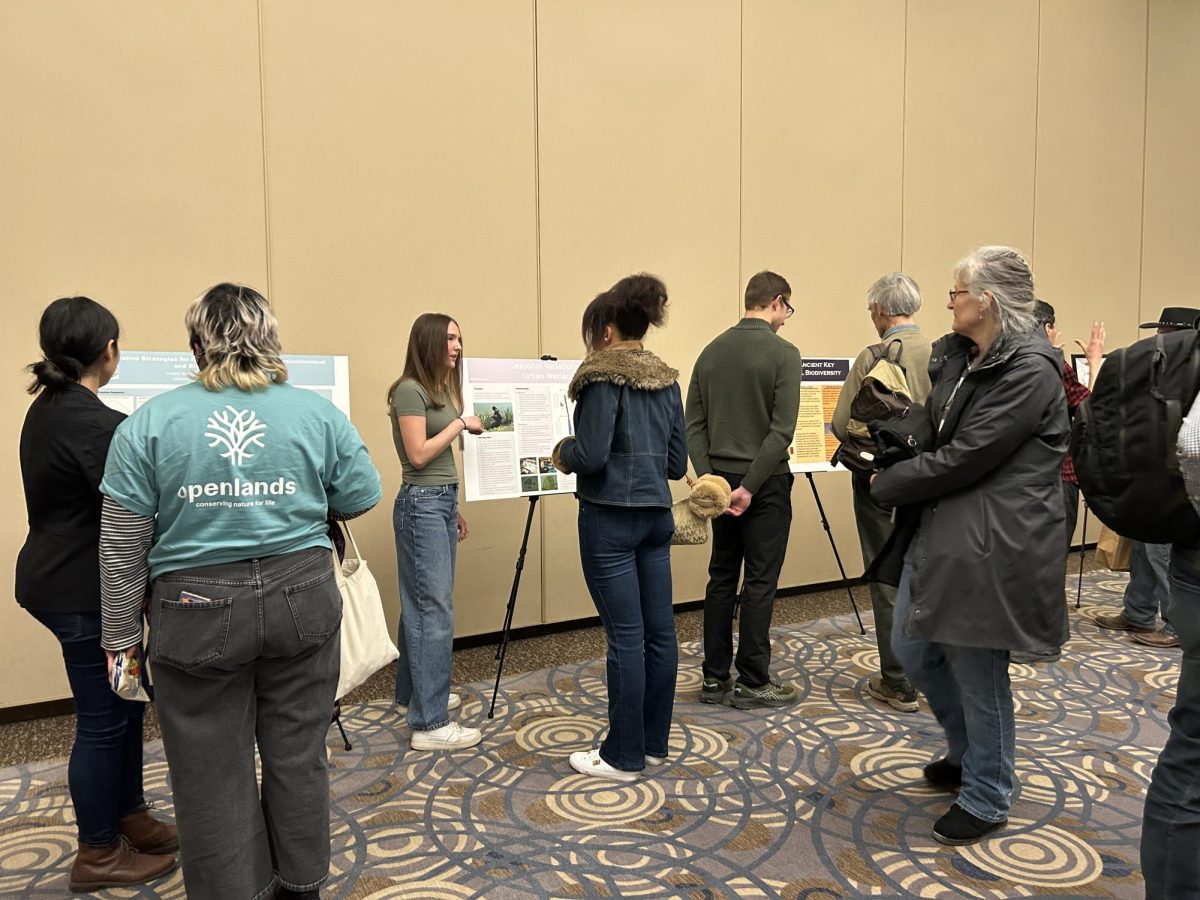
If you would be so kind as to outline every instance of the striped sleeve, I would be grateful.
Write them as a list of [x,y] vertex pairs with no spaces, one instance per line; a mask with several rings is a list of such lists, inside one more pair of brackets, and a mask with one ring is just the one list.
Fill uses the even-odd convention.
[[117,651],[140,645],[143,635],[142,612],[148,577],[148,556],[155,532],[155,518],[129,511],[106,494],[103,501],[99,550],[101,578],[102,645],[105,649]]

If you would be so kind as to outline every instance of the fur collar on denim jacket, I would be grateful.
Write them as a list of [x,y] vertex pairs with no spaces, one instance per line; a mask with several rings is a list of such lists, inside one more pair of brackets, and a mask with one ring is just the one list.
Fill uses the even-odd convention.
[[627,341],[618,343],[588,355],[578,369],[569,386],[568,395],[571,400],[576,400],[581,390],[587,385],[599,382],[608,382],[618,386],[627,386],[637,390],[652,391],[664,389],[678,380],[679,372],[668,366],[654,354],[644,349],[639,341]]

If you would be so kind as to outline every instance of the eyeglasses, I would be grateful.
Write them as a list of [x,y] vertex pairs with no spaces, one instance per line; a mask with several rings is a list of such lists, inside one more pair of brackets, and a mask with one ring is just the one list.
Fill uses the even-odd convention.
[[789,318],[794,314],[795,310],[794,308],[783,295],[780,295],[776,298],[783,304],[786,309],[785,318]]
[[948,293],[951,304],[955,302],[957,296],[961,294],[970,294],[970,290],[949,290]]

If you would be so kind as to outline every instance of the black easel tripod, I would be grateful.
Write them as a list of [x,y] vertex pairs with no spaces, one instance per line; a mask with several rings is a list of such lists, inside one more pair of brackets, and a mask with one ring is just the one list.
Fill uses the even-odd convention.
[[498,664],[497,671],[488,718],[494,718],[494,711],[509,639],[521,575],[523,570],[531,526],[539,495],[533,495],[529,498],[529,506],[522,539],[515,565],[515,571],[496,657]]
[[823,527],[827,535],[845,587],[862,634],[866,633],[851,587],[838,550],[813,477],[813,473],[807,471],[805,475],[812,491]]

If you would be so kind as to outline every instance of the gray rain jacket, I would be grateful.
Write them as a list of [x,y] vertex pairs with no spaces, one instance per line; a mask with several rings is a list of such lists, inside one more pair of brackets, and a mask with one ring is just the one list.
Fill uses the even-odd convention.
[[933,450],[895,464],[874,478],[871,497],[885,507],[921,504],[920,521],[913,544],[914,567],[910,613],[903,625],[906,636],[955,645],[1030,651],[1058,649],[1069,637],[1064,592],[1065,564],[1065,513],[1060,470],[1069,439],[1069,423],[1062,377],[1062,357],[1039,332],[1008,341],[994,351],[974,370],[968,371],[972,342],[952,333],[935,342],[929,363],[933,388],[925,406],[936,433],[942,414],[946,415]]

